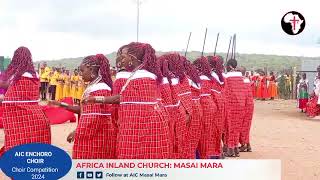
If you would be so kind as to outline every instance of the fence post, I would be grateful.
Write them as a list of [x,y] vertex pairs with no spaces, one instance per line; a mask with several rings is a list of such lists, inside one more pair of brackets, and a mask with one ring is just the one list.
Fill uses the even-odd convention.
[[297,74],[296,67],[293,67],[293,84],[292,82],[293,86],[292,88],[293,94],[292,92],[293,98],[291,99],[296,99],[297,95],[296,97],[297,92],[296,83]]

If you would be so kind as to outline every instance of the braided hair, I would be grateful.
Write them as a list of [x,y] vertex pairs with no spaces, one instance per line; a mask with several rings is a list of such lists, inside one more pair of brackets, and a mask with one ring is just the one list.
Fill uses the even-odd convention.
[[177,77],[181,80],[185,78],[186,74],[185,73],[185,69],[183,63],[182,59],[181,61],[181,56],[177,53],[169,53],[171,54],[166,54],[162,56],[168,61],[168,65],[169,71],[173,73],[175,77]]
[[210,65],[215,73],[218,75],[220,82],[224,82],[224,79],[222,74],[224,70],[224,65],[223,67],[224,62],[222,56],[207,56],[208,62],[209,60]]
[[111,89],[112,87],[112,81],[110,71],[110,67],[109,60],[102,54],[96,54],[98,55],[93,55],[85,57],[82,62],[82,64],[83,64],[90,67],[95,67],[98,72],[98,74],[100,74],[102,78],[102,81],[107,84]]
[[175,77],[174,75],[169,69],[168,61],[164,55],[163,55],[159,57],[158,58],[158,62],[163,76],[167,78],[170,84],[171,84],[171,79]]
[[206,57],[202,56],[202,57],[196,59],[193,64],[195,65],[197,69],[201,74],[206,76],[210,79],[213,80],[213,76],[211,74],[211,67]]
[[181,56],[181,61],[182,59],[185,70],[186,74],[194,83],[199,84],[200,84],[201,80],[199,74],[199,73],[196,68],[190,61],[185,58],[187,57]]
[[4,79],[7,80],[14,82],[21,78],[22,75],[26,72],[32,73],[33,77],[36,77],[36,73],[34,67],[30,50],[26,47],[22,47],[24,46],[20,47],[14,52],[14,55],[12,59],[12,60],[4,74]]
[[157,82],[160,83],[162,82],[162,78],[163,78],[160,68],[159,63],[157,60],[155,53],[155,51],[151,45],[146,43],[134,42],[132,42],[119,48],[118,52],[117,53],[118,56],[122,54],[124,49],[126,49],[128,54],[132,55],[133,56],[142,63],[143,63],[143,67],[142,68],[156,75],[157,77]]

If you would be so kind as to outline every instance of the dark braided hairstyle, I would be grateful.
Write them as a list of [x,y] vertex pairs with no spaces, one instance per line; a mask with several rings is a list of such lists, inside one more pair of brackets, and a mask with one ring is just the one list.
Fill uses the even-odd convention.
[[210,80],[213,80],[213,76],[211,74],[211,67],[206,57],[203,56],[199,58],[194,61],[193,63],[196,67],[199,72],[203,75],[207,76]]
[[32,60],[32,56],[30,50],[26,47],[19,47],[14,53],[12,60],[7,69],[5,72],[4,77],[5,80],[9,80],[13,82],[17,81],[25,72],[28,72],[32,74],[34,78],[35,76],[36,78],[36,74]]
[[157,82],[160,83],[162,82],[162,78],[163,78],[160,68],[159,63],[157,60],[155,53],[155,51],[151,45],[146,43],[134,42],[130,42],[132,43],[123,46],[119,49],[117,54],[118,56],[122,54],[124,49],[126,49],[128,54],[129,54],[137,58],[143,65],[142,69],[144,69],[156,75],[157,77]]
[[186,77],[185,70],[183,63],[183,62],[180,58],[182,57],[177,53],[169,53],[171,54],[166,54],[162,56],[168,61],[168,65],[169,71],[173,73],[175,77],[180,78],[178,79],[182,80]]
[[234,59],[229,59],[227,62],[227,70],[231,71],[232,70],[236,70],[237,66],[238,65],[236,60]]
[[167,78],[170,84],[171,84],[171,79],[175,77],[173,73],[171,72],[170,72],[169,68],[168,61],[164,55],[163,55],[159,57],[158,58],[158,62],[163,76]]
[[182,59],[185,70],[186,74],[194,83],[199,84],[200,84],[201,80],[199,74],[199,73],[196,68],[190,61],[185,58],[187,57],[181,56],[181,61]]
[[96,69],[100,74],[102,78],[102,81],[107,84],[111,89],[112,87],[112,81],[110,71],[110,67],[109,60],[102,54],[96,54],[98,55],[93,55],[85,57],[81,63],[87,66],[96,68]]
[[224,70],[224,65],[223,67],[224,62],[222,56],[207,56],[208,62],[209,60],[210,65],[215,73],[218,75],[220,81],[223,82],[224,82],[224,79],[222,74]]

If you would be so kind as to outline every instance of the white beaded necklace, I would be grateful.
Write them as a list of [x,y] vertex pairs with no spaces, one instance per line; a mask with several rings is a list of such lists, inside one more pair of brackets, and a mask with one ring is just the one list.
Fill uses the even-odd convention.
[[90,92],[90,88],[94,85],[98,84],[102,79],[102,77],[103,76],[99,75],[98,76],[95,80],[91,81],[86,89],[83,94],[82,99],[87,98],[89,96]]

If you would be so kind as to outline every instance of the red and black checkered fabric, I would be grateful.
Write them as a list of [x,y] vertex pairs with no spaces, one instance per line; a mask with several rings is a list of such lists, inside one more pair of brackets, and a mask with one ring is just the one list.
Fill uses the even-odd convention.
[[124,102],[157,102],[159,97],[156,80],[149,78],[138,78],[134,80],[133,78],[121,95],[121,102],[118,113],[119,130],[117,148],[117,157],[120,159],[163,159],[170,158],[170,140],[168,120],[164,118],[163,111],[159,104],[144,104],[140,103],[136,104]]
[[235,76],[227,77],[225,83],[225,94],[226,102],[225,106],[226,124],[226,131],[225,138],[226,144],[228,148],[233,148],[237,147],[239,143],[240,133],[242,125],[244,114],[245,116],[246,101],[245,99],[247,90],[243,81],[243,77],[241,75],[239,76]]
[[[116,151],[117,129],[115,123],[111,117],[111,104],[100,104],[96,103],[94,104],[86,104],[82,105],[82,110],[81,114],[76,131],[74,144],[73,149],[73,159],[116,159]],[[105,90],[98,90],[90,93],[90,96],[111,96],[111,91],[103,89]]]
[[[3,117],[2,117],[4,129],[5,137],[4,148],[4,152],[16,146],[24,144],[33,143],[42,143],[51,144],[51,138],[50,123],[46,117],[40,106],[38,102],[26,103],[15,103],[12,102],[8,103],[3,103]],[[34,78],[20,77],[22,78],[10,85],[5,95],[4,101],[34,101],[39,99],[39,79]]]
[[201,159],[207,159],[211,157],[212,156],[219,156],[221,152],[221,144],[221,140],[218,129],[218,119],[214,116],[217,112],[217,106],[212,97],[211,96],[211,92],[212,84],[210,80],[201,80],[201,96],[200,100],[203,112],[202,121],[202,133],[200,141],[199,150],[200,155]]
[[251,83],[245,83],[245,85],[247,90],[245,98],[246,98],[245,105],[245,113],[244,117],[240,134],[240,142],[242,145],[250,143],[250,130],[253,116],[254,106],[254,101],[252,91]]

